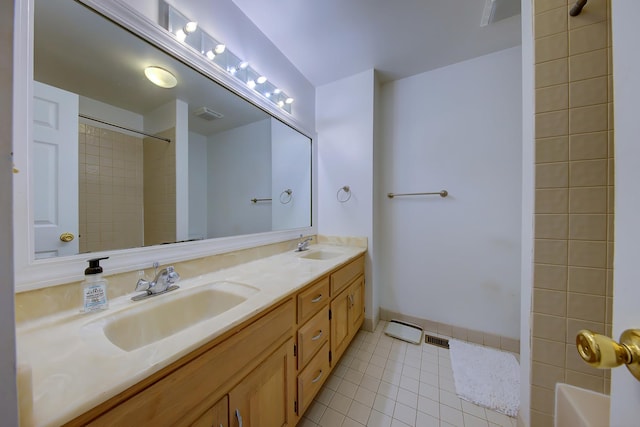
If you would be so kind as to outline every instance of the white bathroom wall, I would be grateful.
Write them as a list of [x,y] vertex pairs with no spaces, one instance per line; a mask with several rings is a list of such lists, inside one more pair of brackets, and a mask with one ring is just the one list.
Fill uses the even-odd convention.
[[520,334],[520,269],[522,122],[521,47],[516,47],[383,85],[381,91],[382,134],[381,157],[382,188],[377,189],[380,194],[399,193],[449,191],[449,197],[429,196],[388,198],[380,203],[381,225],[376,247],[382,308],[425,319],[517,339]]
[[213,135],[208,138],[208,237],[218,237],[270,231],[272,202],[251,203],[251,198],[271,198],[271,163],[270,118]]
[[[165,3],[170,4],[186,16],[197,21],[200,27],[217,39],[226,44],[229,49],[241,58],[250,62],[252,66],[295,100],[292,109],[292,116],[296,119],[309,131],[313,131],[315,115],[315,89],[307,80],[276,47],[231,0],[216,0],[214,4],[208,0],[170,0]],[[157,0],[128,0],[127,4],[145,15],[154,22],[162,22],[161,11],[161,2]]]
[[189,133],[188,161],[189,165],[188,170],[188,178],[189,184],[188,188],[189,208],[189,239],[202,239],[207,238],[207,214],[208,210],[207,195],[207,150],[208,142],[205,136],[192,132]]
[[[144,131],[144,119],[142,115],[89,98],[80,95],[79,100],[79,113],[110,123],[136,130]],[[140,138],[140,134],[130,133],[124,130],[113,128],[120,132]],[[94,121],[86,121],[90,124],[97,127],[109,127]]]
[[[375,252],[373,229],[373,178],[375,110],[376,77],[373,69],[317,88],[316,95],[316,122],[318,137],[318,233],[326,235],[351,236],[367,237],[369,246],[366,262],[366,319],[374,324],[378,318],[378,308],[373,303],[377,293],[376,279],[372,268]],[[338,202],[336,194],[338,189],[346,185],[350,186],[352,197],[345,203]]]
[[[272,177],[272,193],[273,197],[272,210],[272,230],[280,230],[303,227],[308,227],[311,223],[311,168],[311,143],[309,139],[282,122],[272,118],[271,123]],[[282,194],[288,189],[293,191],[291,195]]]
[[14,297],[14,286],[12,198],[12,187],[13,181],[11,152],[13,137],[12,132],[13,110],[13,68],[14,62],[6,59],[13,57],[14,2],[10,0],[0,0],[0,8],[3,12],[0,16],[0,57],[6,60],[0,61],[0,93],[4,94],[0,98],[0,166],[0,269],[3,273],[0,283],[0,397],[0,414],[2,414],[2,425],[9,427],[18,427],[18,404],[16,388],[16,357]]

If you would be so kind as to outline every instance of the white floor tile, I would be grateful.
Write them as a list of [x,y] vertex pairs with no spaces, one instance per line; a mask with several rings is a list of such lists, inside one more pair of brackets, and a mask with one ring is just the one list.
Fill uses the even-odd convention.
[[376,410],[372,410],[366,427],[390,427],[392,419],[389,415],[384,414]]
[[341,426],[342,422],[344,421],[345,417],[344,415],[328,407],[320,420],[318,424],[323,427],[334,427]]
[[356,421],[362,424],[366,424],[368,420],[372,408],[368,406],[362,404],[354,400],[351,405],[347,414],[347,417]]
[[416,409],[403,404],[399,402],[396,402],[393,418],[401,421],[406,424],[410,426],[415,426],[415,422],[417,414],[417,410]]
[[418,398],[418,394],[402,388],[400,388],[397,396],[396,401],[412,408],[417,409]]
[[300,427],[436,427],[516,427],[515,419],[460,399],[455,393],[455,386],[451,364],[449,350],[426,344],[414,345],[386,336],[382,332],[387,322],[379,322],[375,333],[360,331],[299,423]]
[[393,416],[394,411],[396,402],[392,399],[379,395],[375,398],[373,409],[374,409],[386,415]]

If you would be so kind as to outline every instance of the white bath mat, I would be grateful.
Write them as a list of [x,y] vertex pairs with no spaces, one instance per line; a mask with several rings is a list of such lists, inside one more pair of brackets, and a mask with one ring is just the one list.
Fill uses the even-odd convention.
[[450,340],[450,353],[456,391],[460,398],[515,418],[519,407],[520,379],[519,364],[515,357],[509,353],[456,340]]

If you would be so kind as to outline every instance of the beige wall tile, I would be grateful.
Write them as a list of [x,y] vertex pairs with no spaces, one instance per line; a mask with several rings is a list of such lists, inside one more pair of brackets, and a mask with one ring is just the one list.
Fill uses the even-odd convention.
[[557,316],[566,316],[567,294],[566,292],[540,289],[534,289],[533,298],[533,312],[535,313],[552,315]]
[[468,329],[454,326],[452,328],[452,337],[459,340],[466,341],[467,341],[467,330]]
[[[534,262],[544,264],[566,265],[568,260],[567,256],[568,248],[568,242],[565,240],[535,239]],[[605,249],[605,256],[606,254],[606,247]],[[603,263],[605,260],[603,257]]]
[[566,374],[566,379],[568,383],[575,386],[584,388],[592,390],[600,393],[604,393],[604,378],[600,377],[572,371],[568,370]]
[[569,291],[567,298],[567,316],[574,319],[585,320],[593,322],[599,322],[604,324],[606,315],[606,297],[601,296],[575,293]]
[[520,354],[520,341],[515,339],[504,337],[500,337],[500,349],[514,353]]
[[[565,110],[560,111],[536,114],[536,138],[542,138],[567,135],[569,128],[569,112]],[[606,121],[606,105],[605,107],[605,123]]]
[[606,268],[607,252],[607,242],[601,242],[585,241],[569,240],[569,255],[568,257],[569,265],[576,266],[602,268]]
[[[536,88],[541,88],[549,86],[562,84],[568,82],[569,70],[568,63],[569,65],[569,59],[565,57],[560,59],[540,63],[535,65],[535,82]],[[605,65],[605,70],[603,74],[606,74],[606,62]]]
[[606,76],[573,82],[569,86],[569,104],[570,108],[606,103],[608,102],[608,77]]
[[[536,188],[561,188],[568,187],[569,181],[569,164],[564,162],[560,163],[549,163],[536,165]],[[606,174],[605,176],[605,185],[606,183]]]
[[[567,161],[569,154],[569,139],[566,135],[561,137],[554,137],[537,139],[535,144],[536,150],[536,163],[546,163]],[[605,148],[606,150],[606,143]]]
[[611,157],[609,160],[608,158],[607,175],[607,185],[614,186],[615,184],[615,160]]
[[534,31],[536,38],[548,36],[559,33],[565,33],[568,29],[568,23],[566,7],[558,7],[560,8],[553,9],[537,14],[535,18],[535,26]]
[[585,187],[606,186],[608,178],[608,160],[604,159],[595,160],[575,161],[570,163],[570,179],[571,187]]
[[[607,47],[607,21],[585,26],[569,31],[569,55],[575,55]],[[558,37],[561,35],[555,35],[554,37]]]
[[[536,102],[536,113],[548,112],[566,109],[569,107],[569,86],[565,83],[560,85],[544,87],[536,90],[535,98]],[[606,97],[604,101],[606,103]]]
[[500,336],[488,333],[484,333],[483,338],[483,345],[486,346],[498,349],[502,348],[501,347],[501,338]]
[[569,188],[569,213],[607,213],[607,187],[593,187],[591,188]]
[[573,214],[569,216],[569,238],[577,240],[600,240],[605,241],[607,238],[607,215],[603,214],[594,215],[588,214]]
[[565,367],[565,343],[546,340],[538,338],[533,338],[532,341],[533,344],[532,349],[532,361],[543,363],[558,367]]
[[537,410],[543,412],[553,412],[554,410],[555,390],[539,387],[534,385],[531,389],[531,410]]
[[608,64],[607,49],[598,49],[569,57],[569,79],[573,82],[595,77],[606,76],[608,72]]
[[[607,104],[600,104],[591,106],[569,109],[569,132],[572,134],[604,131],[608,130],[608,111]],[[553,123],[549,120],[544,130],[551,131],[558,131],[557,124]],[[557,114],[555,113],[546,113],[549,114]]]
[[546,315],[538,313],[534,313],[533,318],[533,336],[539,338],[543,338],[548,340],[565,342],[566,338],[566,318],[557,316]]
[[556,382],[564,382],[564,369],[559,367],[535,362],[532,365],[532,372],[531,379],[532,385],[554,390]]
[[566,265],[534,264],[534,288],[557,290],[567,290],[567,285],[568,273]]
[[615,211],[615,190],[613,186],[608,186],[606,191],[607,203],[606,212],[612,215]]
[[570,160],[579,160],[602,159],[607,158],[608,154],[609,136],[607,132],[598,132],[594,133],[589,133],[573,135],[569,136],[569,156]]
[[553,426],[554,424],[553,412],[545,413],[535,410],[531,410],[530,419],[531,417],[531,427],[546,427]]
[[535,39],[535,57],[536,63],[540,63],[563,58],[568,56],[568,38],[566,33],[554,35]]
[[467,333],[467,340],[470,342],[482,345],[484,341],[483,333],[478,331],[468,330]]
[[564,214],[535,214],[535,237],[542,239],[567,239],[568,235],[568,215]]
[[598,0],[596,1],[592,1],[588,3],[589,7],[585,7],[582,13],[569,19],[569,29],[573,29],[607,20],[607,5],[608,1],[604,0]]
[[607,250],[607,262],[606,267],[610,269],[612,269],[614,265],[614,243],[612,242],[606,242]]
[[539,14],[549,10],[561,7],[566,7],[566,0],[534,0],[534,13]]
[[570,292],[574,292],[598,295],[602,296],[606,295],[607,273],[606,269],[579,267],[568,267],[568,289]]
[[[567,213],[569,208],[569,191],[566,189],[543,189],[541,190],[536,190],[535,195],[535,213]],[[604,200],[605,205],[604,209],[606,212],[606,199]]]
[[612,324],[613,312],[613,297],[606,297],[606,303],[605,322],[608,326]]

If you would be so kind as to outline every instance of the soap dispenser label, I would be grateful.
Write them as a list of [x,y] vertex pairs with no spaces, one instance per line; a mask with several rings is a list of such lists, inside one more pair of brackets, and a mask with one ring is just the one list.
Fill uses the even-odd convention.
[[94,285],[88,286],[84,289],[84,307],[85,311],[91,311],[100,310],[106,308],[107,303],[106,294],[106,287],[102,284],[98,284]]

